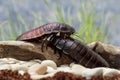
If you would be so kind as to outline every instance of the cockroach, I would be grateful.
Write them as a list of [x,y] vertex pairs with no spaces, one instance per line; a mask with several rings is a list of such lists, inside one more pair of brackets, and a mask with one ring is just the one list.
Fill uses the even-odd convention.
[[[61,51],[65,54],[71,57],[75,60],[75,62],[79,63],[84,66],[87,67],[91,68],[98,67],[109,67],[109,66],[108,62],[97,53],[95,52],[83,43],[81,41],[74,39],[70,37],[64,38],[58,37],[60,36],[56,36],[52,38],[51,38],[49,42],[49,46],[56,48],[57,50],[61,52]],[[63,54],[58,53],[61,55]]]
[[50,37],[58,34],[59,33],[62,38],[69,36],[75,32],[74,28],[67,24],[63,23],[49,23],[45,24],[39,27],[26,32],[21,35],[16,39],[19,40],[33,42],[38,42],[36,43],[41,42],[42,42],[42,52],[43,50],[43,46],[46,40]]
[[68,36],[74,33],[75,32],[74,27],[73,29],[70,25],[63,23],[48,23],[46,24],[45,24],[39,27],[26,32],[21,35],[16,39],[18,40],[27,41],[31,40],[29,41],[33,41],[39,38],[43,38],[51,35],[52,34],[63,33],[63,35],[68,35]]

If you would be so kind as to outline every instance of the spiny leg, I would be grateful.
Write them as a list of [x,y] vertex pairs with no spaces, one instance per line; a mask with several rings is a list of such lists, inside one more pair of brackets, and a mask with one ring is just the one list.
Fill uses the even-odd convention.
[[41,49],[43,53],[44,42],[45,43],[43,39],[41,46]]
[[[54,39],[57,37],[56,34],[53,34],[50,38],[48,43],[49,45],[49,41],[52,45],[52,41],[54,43]],[[56,45],[58,44],[59,40],[56,41],[55,39],[55,43],[56,42],[52,47],[54,50],[54,54],[55,54],[57,50]]]
[[53,35],[52,35],[49,40],[50,43],[51,41],[51,45],[53,41],[54,45],[52,47],[54,51],[54,54],[56,54],[57,50],[60,57],[58,59],[62,58],[61,57],[61,51],[57,49],[56,45],[57,46],[58,43],[59,45],[59,41],[62,39],[57,38],[59,39],[54,39],[59,36],[55,35],[57,34]]
[[48,44],[52,42],[52,41],[50,40],[54,38],[54,35],[54,34],[47,37],[45,47],[47,51]]
[[59,60],[62,56],[62,51],[58,51],[59,56],[58,59]]
[[41,47],[42,52],[43,52],[43,48],[49,36],[46,36],[42,42]]

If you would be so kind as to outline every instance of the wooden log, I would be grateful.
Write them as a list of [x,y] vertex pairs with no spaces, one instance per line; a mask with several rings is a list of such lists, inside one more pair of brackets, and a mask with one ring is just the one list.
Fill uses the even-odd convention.
[[26,61],[34,59],[38,59],[42,60],[46,59],[55,61],[57,64],[58,65],[64,64],[68,64],[74,61],[72,58],[67,55],[66,55],[63,53],[61,53],[62,55],[60,59],[58,59],[59,57],[58,51],[55,55],[53,48],[52,50],[49,46],[46,51],[45,47],[43,53],[41,50],[41,43],[37,43],[36,45],[36,43],[32,43],[21,41],[0,41],[0,56],[1,58],[5,58],[9,57],[14,58],[20,60]]

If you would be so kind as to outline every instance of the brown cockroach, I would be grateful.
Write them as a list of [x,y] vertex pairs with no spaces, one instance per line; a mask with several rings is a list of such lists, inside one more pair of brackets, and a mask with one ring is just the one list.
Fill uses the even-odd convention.
[[43,50],[43,46],[46,40],[50,37],[58,34],[59,32],[60,34],[60,36],[64,38],[64,37],[69,36],[75,32],[74,27],[73,29],[70,25],[63,23],[49,23],[45,24],[39,27],[26,32],[21,35],[16,39],[19,40],[33,42],[37,42],[37,43],[41,41],[42,43],[42,52]]
[[29,41],[33,41],[39,38],[43,38],[51,35],[52,34],[63,33],[63,35],[70,35],[74,33],[75,32],[74,28],[73,28],[69,25],[62,23],[49,23],[45,24],[39,27],[26,32],[21,35],[16,39],[18,40],[27,41],[31,40]]
[[97,67],[109,67],[109,66],[108,62],[97,53],[92,50],[87,46],[83,43],[75,39],[69,37],[65,38],[62,38],[58,36],[55,36],[51,38],[49,42],[49,46],[54,47],[55,50],[55,48],[59,51],[60,56],[61,55],[63,54],[60,54],[61,52],[61,50],[64,54],[68,55],[73,58],[76,62],[81,64],[82,65],[86,67],[92,68]]

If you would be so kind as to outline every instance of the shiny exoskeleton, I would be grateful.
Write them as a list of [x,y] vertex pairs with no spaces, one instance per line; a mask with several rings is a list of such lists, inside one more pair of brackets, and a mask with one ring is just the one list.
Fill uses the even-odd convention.
[[[75,39],[69,38],[71,37],[66,38],[56,37],[58,36],[51,38],[49,45],[57,49],[61,52],[61,51],[66,54],[73,58],[76,62],[81,64],[82,65],[90,68],[99,67],[109,67],[109,64],[104,60],[106,59],[104,59],[97,53],[96,53],[84,44],[79,41]],[[61,55],[63,54],[58,53]]]
[[42,46],[41,49],[43,52],[43,46],[46,42],[48,38],[49,40],[49,36],[50,37],[56,36],[59,32],[59,36],[61,36],[63,38],[67,36],[69,36],[75,32],[74,27],[73,29],[70,25],[63,23],[47,23],[49,24],[45,24],[39,27],[26,32],[19,36],[17,39],[18,40],[26,41],[31,42],[36,42],[37,43],[42,42]]
[[32,41],[30,42],[35,41],[33,42],[37,41],[38,43],[38,39],[40,41],[41,40],[47,37],[47,38],[52,35],[57,35],[55,34],[60,33],[60,36],[65,37],[65,36],[69,36],[75,32],[74,27],[73,29],[70,25],[63,23],[47,23],[49,24],[45,24],[39,27],[26,32],[21,35],[17,38],[17,40],[28,41]]

